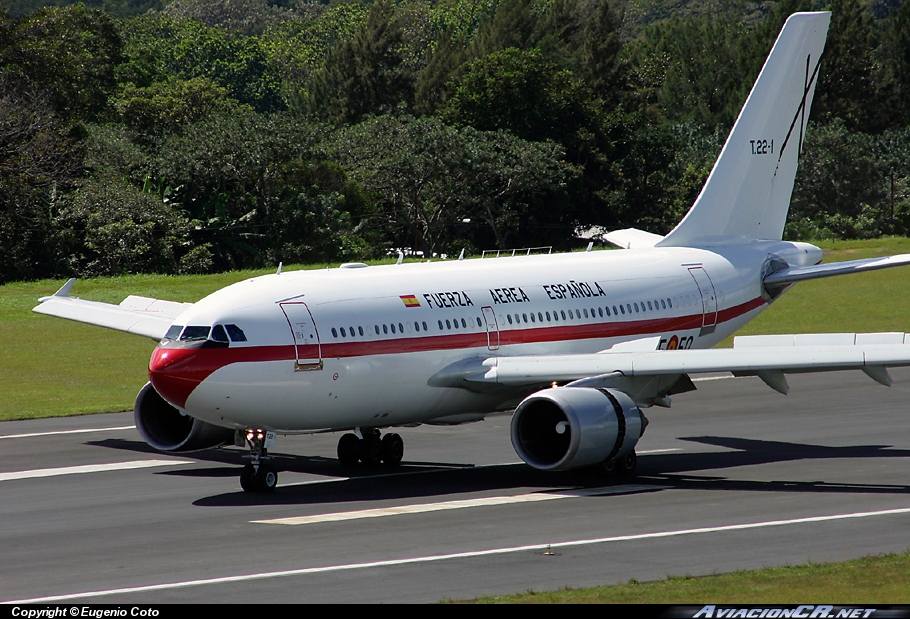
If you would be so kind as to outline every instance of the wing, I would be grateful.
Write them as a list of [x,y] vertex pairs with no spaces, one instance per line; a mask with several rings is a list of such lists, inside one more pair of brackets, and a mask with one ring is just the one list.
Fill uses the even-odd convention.
[[516,388],[534,388],[555,383],[579,387],[624,389],[640,404],[660,404],[667,395],[695,389],[687,375],[700,373],[731,372],[737,376],[757,376],[774,389],[786,395],[788,387],[784,374],[859,369],[884,386],[892,383],[887,368],[910,365],[910,333],[862,333],[825,334],[750,336],[734,338],[734,348],[698,350],[656,350],[656,338],[641,339],[600,353],[571,355],[495,357],[471,360],[445,369],[431,379],[431,384],[460,387],[474,391],[484,391],[498,386]]
[[39,299],[40,304],[32,310],[37,313],[58,317],[148,337],[155,340],[160,340],[177,317],[192,305],[137,296],[129,296],[118,305],[84,300],[69,296],[76,279],[71,279],[52,296]]

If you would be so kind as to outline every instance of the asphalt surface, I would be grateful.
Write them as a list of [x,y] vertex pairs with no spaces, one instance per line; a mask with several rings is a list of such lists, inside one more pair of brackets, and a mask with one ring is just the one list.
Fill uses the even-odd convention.
[[275,452],[280,470],[279,490],[267,496],[242,493],[238,478],[245,451],[233,448],[178,455],[159,454],[141,442],[128,414],[0,423],[0,601],[68,600],[99,603],[240,602],[420,602],[664,578],[669,575],[700,575],[769,566],[832,561],[909,549],[910,540],[910,370],[893,370],[894,386],[884,389],[860,372],[790,376],[790,396],[779,396],[754,377],[700,381],[697,392],[675,396],[673,408],[646,410],[651,423],[639,446],[639,474],[635,479],[583,477],[570,473],[541,473],[519,463],[508,439],[508,415],[454,428],[404,428],[405,460],[400,468],[342,468],[334,458],[337,435],[279,438]]

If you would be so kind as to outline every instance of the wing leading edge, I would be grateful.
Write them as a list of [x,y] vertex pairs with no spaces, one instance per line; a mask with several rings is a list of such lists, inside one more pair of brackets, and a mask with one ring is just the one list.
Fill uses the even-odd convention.
[[69,296],[75,279],[71,279],[52,296],[40,298],[40,304],[33,309],[34,312],[143,336],[159,341],[165,334],[175,318],[193,305],[131,295],[118,305],[85,300]]

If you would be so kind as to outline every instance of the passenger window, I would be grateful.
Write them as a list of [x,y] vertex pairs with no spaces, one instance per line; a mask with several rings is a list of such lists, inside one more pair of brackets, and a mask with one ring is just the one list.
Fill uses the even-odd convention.
[[364,335],[364,331],[362,326],[358,326],[358,332],[360,336],[362,336]]
[[428,329],[426,321],[422,322],[422,326],[424,331],[427,331]]
[[461,322],[463,328],[467,328],[467,324],[465,319],[463,318],[462,317]]
[[400,323],[398,324],[399,330],[399,332],[403,334],[404,332],[404,327],[402,323]]
[[336,328],[333,327],[331,330],[333,337],[336,338],[338,337],[338,333],[336,329]]
[[388,334],[388,325],[384,324],[382,327],[383,331],[384,334]]

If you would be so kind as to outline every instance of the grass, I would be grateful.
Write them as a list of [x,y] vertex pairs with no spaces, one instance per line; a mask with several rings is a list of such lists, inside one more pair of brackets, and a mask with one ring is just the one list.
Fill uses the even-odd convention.
[[477,603],[635,603],[687,605],[720,604],[836,604],[857,605],[910,604],[910,553],[866,558],[838,563],[802,565],[703,577],[670,577],[662,581],[643,583],[634,581],[616,586],[578,589],[564,589],[552,592],[531,592],[510,596],[501,596],[477,599]]
[[[61,280],[0,285],[0,420],[21,419],[131,410],[135,396],[146,380],[145,368],[155,343],[148,339],[31,313],[39,297],[51,294],[65,282]],[[742,330],[740,334],[846,331],[906,331],[910,325],[910,268],[901,268],[803,283],[781,297],[774,305]],[[274,270],[270,269],[201,276],[139,275],[78,281],[72,294],[87,299],[118,303],[129,294],[192,302],[231,283]],[[845,260],[910,252],[910,238],[888,238],[869,241],[819,243],[826,252],[826,260]],[[323,268],[328,265],[312,265],[306,268]]]

